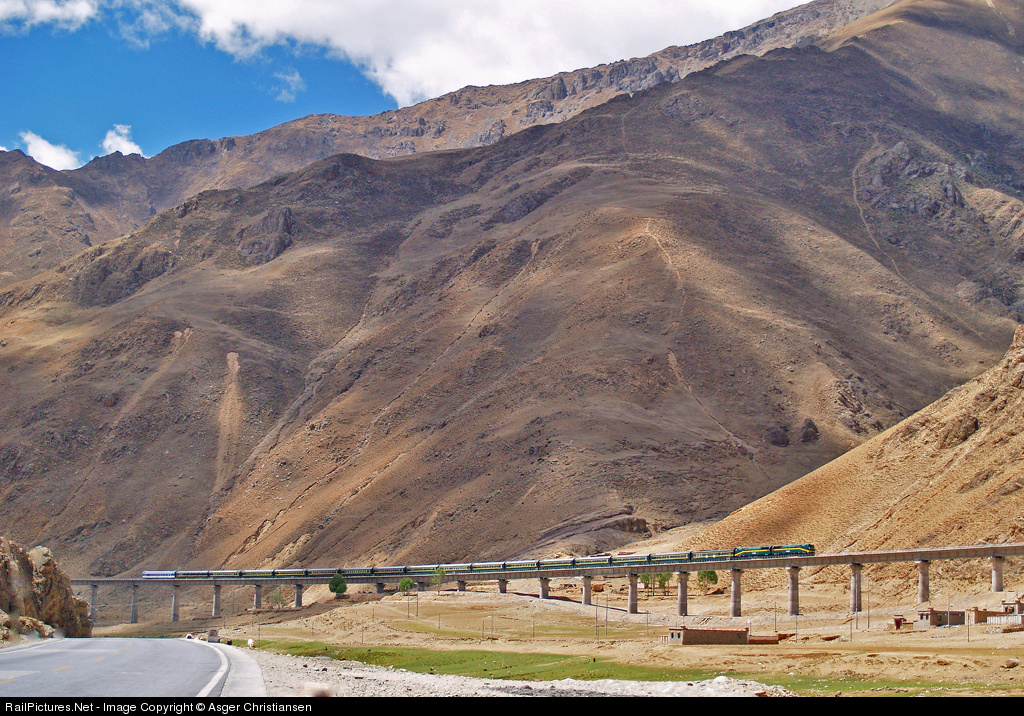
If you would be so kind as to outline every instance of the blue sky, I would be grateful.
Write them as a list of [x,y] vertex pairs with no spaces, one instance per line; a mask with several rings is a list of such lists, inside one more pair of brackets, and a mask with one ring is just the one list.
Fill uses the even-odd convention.
[[188,139],[250,134],[307,114],[325,112],[349,115],[375,114],[398,106],[350,63],[326,58],[324,51],[313,47],[296,54],[281,46],[266,48],[258,57],[240,59],[178,31],[156,38],[144,49],[124,40],[102,24],[94,23],[73,33],[38,27],[27,34],[0,36],[0,67],[20,69],[0,75],[0,147],[27,149],[19,134],[26,131],[81,152],[83,159],[105,153],[101,145],[106,133],[118,125],[131,126],[130,137],[149,156],[171,145]]
[[0,0],[0,149],[19,149],[54,168],[72,168],[114,150],[150,156],[182,140],[250,134],[314,112],[364,116],[414,103],[471,84],[503,84],[647,54],[674,44],[687,44],[718,35],[798,4],[792,0],[722,0],[713,6],[694,0],[650,0],[642,5],[614,0],[487,0],[283,0]]

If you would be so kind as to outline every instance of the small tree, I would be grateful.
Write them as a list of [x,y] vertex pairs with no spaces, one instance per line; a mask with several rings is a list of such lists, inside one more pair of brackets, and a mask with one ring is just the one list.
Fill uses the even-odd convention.
[[406,593],[412,591],[415,586],[415,582],[409,577],[405,577],[400,580],[399,585],[399,590]]
[[434,571],[433,577],[433,581],[437,587],[437,591],[440,592],[441,588],[446,576],[446,572],[443,567],[438,566]]
[[268,600],[272,608],[284,607],[285,599],[278,586],[270,595]]
[[718,583],[717,573],[714,571],[699,571],[697,577],[697,582],[698,588],[702,589],[705,593],[710,590],[710,588]]
[[342,574],[337,572],[331,579],[329,585],[329,590],[334,593],[336,599],[340,599],[347,589],[347,584]]
[[663,594],[667,591],[667,587],[669,582],[671,578],[671,574],[667,572],[663,572],[661,573],[657,573],[655,576],[657,587],[661,589]]

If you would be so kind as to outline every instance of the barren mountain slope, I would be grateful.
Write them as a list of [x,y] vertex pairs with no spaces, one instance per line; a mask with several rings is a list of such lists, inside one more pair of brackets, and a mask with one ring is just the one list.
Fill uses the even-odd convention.
[[[691,543],[698,547],[755,544],[814,543],[819,551],[832,552],[1024,541],[1021,495],[1024,477],[1020,456],[1024,443],[1021,424],[1024,413],[1024,327],[1020,327],[1006,355],[997,365],[875,438],[795,482],[743,508],[697,536]],[[950,564],[943,567],[950,576],[984,571],[973,565]]]
[[817,0],[736,31],[687,47],[671,47],[652,55],[505,86],[469,87],[413,106],[368,117],[347,117],[325,114],[301,118],[250,136],[192,140],[169,148],[152,158],[117,153],[96,159],[76,171],[57,172],[41,166],[18,152],[0,153],[0,287],[50,268],[87,247],[133,231],[158,212],[177,205],[205,189],[248,188],[277,175],[298,170],[315,161],[341,152],[379,158],[434,150],[482,146],[534,125],[562,121],[615,96],[671,81],[739,54],[760,54],[778,47],[805,45],[890,3],[894,0]]
[[[911,3],[831,52],[808,48],[743,58],[593,109],[561,124],[529,129],[487,147],[376,161],[343,154],[248,190],[205,191],[124,238],[95,248],[0,295],[0,362],[12,388],[0,416],[0,513],[20,541],[46,541],[88,572],[109,574],[145,566],[314,564],[481,559],[555,550],[602,551],[657,530],[723,515],[795,479],[895,423],[997,360],[1019,319],[1021,239],[1013,229],[1021,214],[1021,79],[988,72],[1019,50],[1024,24],[1004,3]],[[909,43],[941,65],[946,84],[919,88],[895,60]]]

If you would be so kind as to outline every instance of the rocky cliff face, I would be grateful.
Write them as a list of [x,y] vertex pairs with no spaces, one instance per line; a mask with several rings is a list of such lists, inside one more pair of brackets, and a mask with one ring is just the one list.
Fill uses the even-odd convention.
[[92,626],[86,602],[74,596],[69,579],[59,568],[51,552],[43,546],[28,551],[0,536],[0,640],[10,640],[13,635],[34,632],[43,637],[51,637],[57,632],[69,637],[84,637],[92,635]]
[[[741,55],[761,55],[778,48],[808,46],[862,18],[894,4],[895,0],[817,0],[747,26],[692,45],[670,47],[646,57],[632,58],[510,85],[479,87],[470,86],[414,106],[365,118],[345,118],[328,115],[303,118],[270,131],[300,131],[305,137],[301,142],[287,141],[290,150],[312,148],[329,149],[323,138],[331,136],[331,143],[346,143],[346,148],[332,151],[349,151],[378,159],[425,151],[484,146],[535,125],[561,122],[619,95],[635,93],[666,83],[678,82],[683,77]],[[253,141],[264,141],[262,135],[235,139],[231,147],[244,146],[252,152]],[[344,130],[345,122],[360,122],[359,131]]]

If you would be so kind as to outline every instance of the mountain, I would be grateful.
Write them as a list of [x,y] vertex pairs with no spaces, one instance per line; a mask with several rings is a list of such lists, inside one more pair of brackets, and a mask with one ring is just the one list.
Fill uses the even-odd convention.
[[352,153],[376,159],[420,152],[486,145],[531,126],[561,121],[615,97],[669,82],[739,54],[761,54],[777,47],[807,44],[895,0],[818,0],[744,28],[688,47],[671,47],[645,58],[638,58],[505,86],[469,87],[413,106],[368,117],[346,117],[328,114],[308,116],[250,136],[192,140],[171,147],[149,159],[117,153],[97,158],[78,170],[58,172],[39,165],[18,151],[0,154],[0,211],[0,287],[35,275],[91,246],[136,230],[157,213],[178,205],[204,190],[249,187],[338,153]]
[[[1024,327],[1020,327],[1003,359],[989,370],[871,440],[795,482],[739,510],[696,537],[696,545],[814,543],[820,552],[862,551],[1024,541],[1021,494],[1024,483],[1024,470],[1020,463],[1024,386]],[[977,565],[943,564],[946,578],[978,574]]]
[[9,387],[0,414],[0,513],[19,542],[45,542],[90,574],[115,574],[140,567],[460,561],[562,551],[596,552],[690,522],[718,518],[810,472],[887,429],[997,361],[1021,319],[1024,203],[1020,61],[1024,11],[1007,2],[904,0],[813,44],[737,58],[479,147],[383,159],[338,154],[249,188],[204,190],[117,239],[98,244],[0,293],[0,366]]

